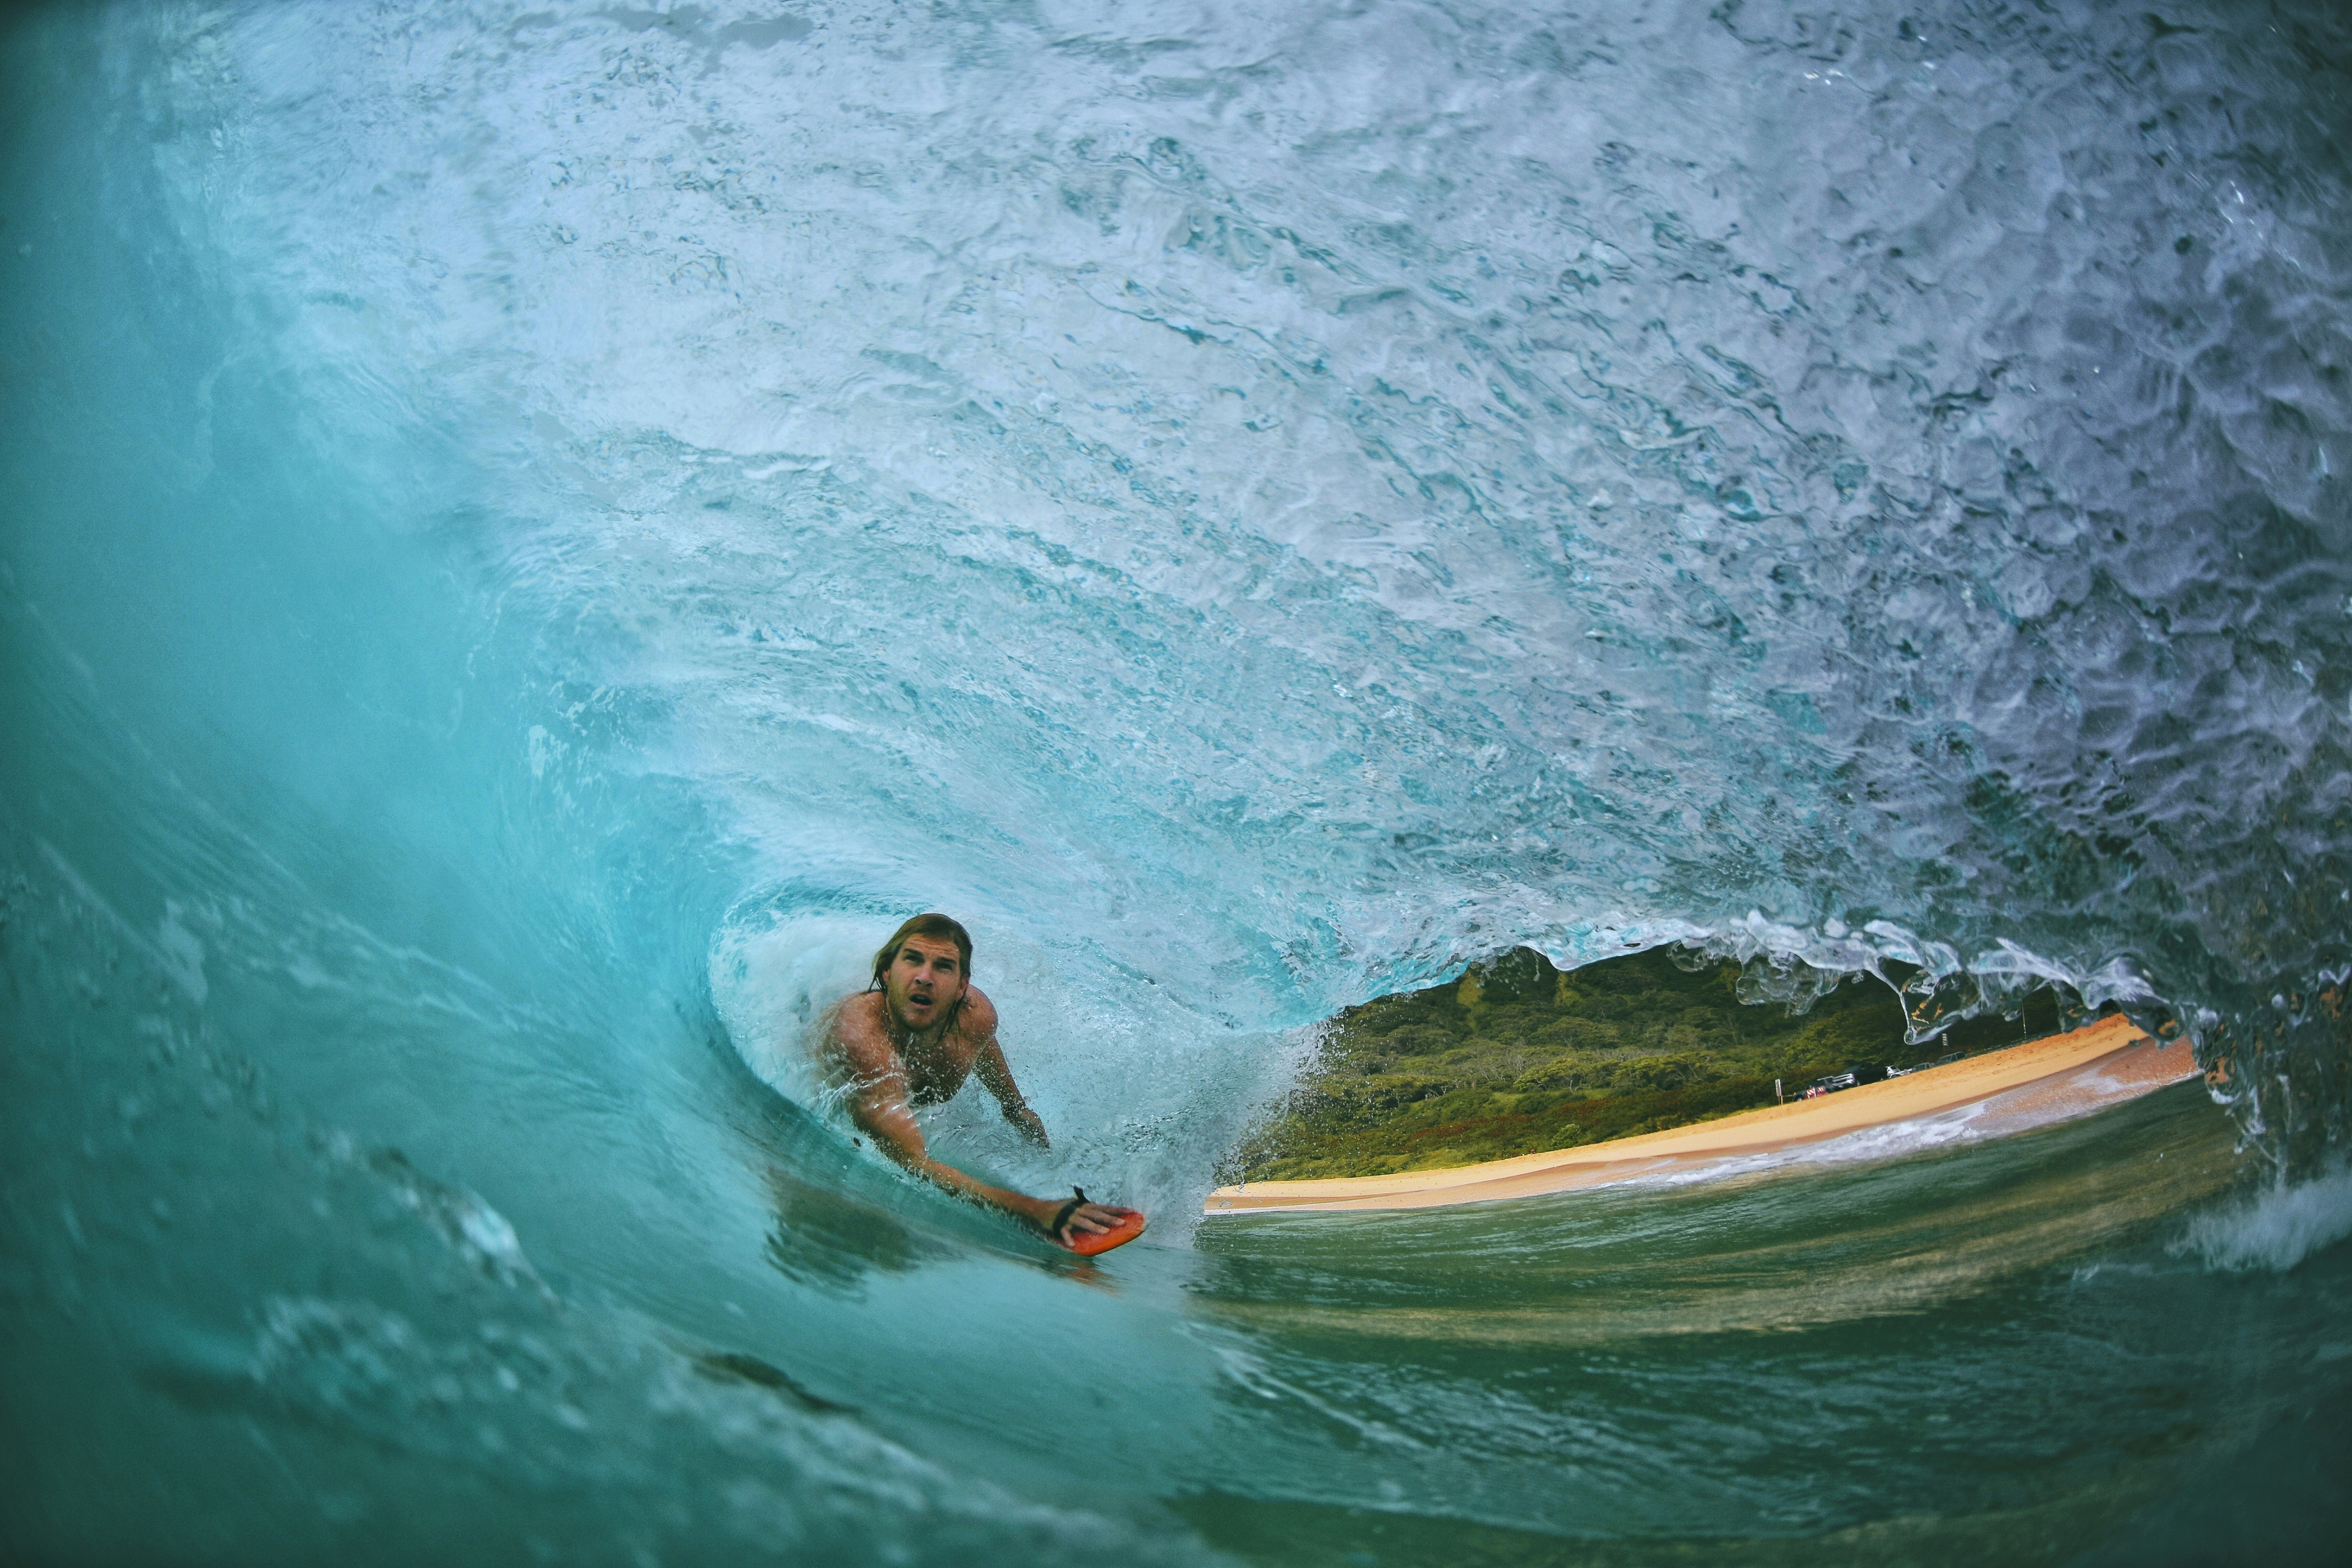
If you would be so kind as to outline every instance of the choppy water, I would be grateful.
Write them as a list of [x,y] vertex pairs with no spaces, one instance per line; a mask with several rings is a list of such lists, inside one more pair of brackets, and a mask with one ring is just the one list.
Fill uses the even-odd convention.
[[[1,956],[5,956],[0,1545],[32,1561],[1584,1562],[2325,1559],[2342,1536],[2352,1427],[2352,1193],[2343,1173],[2352,708],[2347,33],[2326,6],[1791,8],[1715,6],[956,7],[54,6],[8,23],[0,193]],[[1800,994],[1815,970],[1916,963],[1922,1016],[2002,1004],[2040,977],[2184,1025],[2232,1069],[2230,1106],[2190,1086],[2069,1128],[1890,1162],[1422,1216],[1192,1222],[1223,1154],[1297,1070],[1313,1019],[1523,940],[1569,963],[1674,936],[1748,959],[1759,993]],[[1040,1191],[1074,1182],[1155,1213],[1151,1235],[1090,1271],[898,1178],[793,1097],[794,1022],[904,912],[959,911],[1055,1152],[1027,1153],[977,1104],[934,1119],[944,1150]]]

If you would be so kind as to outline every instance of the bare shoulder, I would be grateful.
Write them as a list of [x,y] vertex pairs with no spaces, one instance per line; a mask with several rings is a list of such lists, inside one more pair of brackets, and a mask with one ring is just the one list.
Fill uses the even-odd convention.
[[836,1037],[883,1033],[882,997],[878,992],[850,993],[827,1009],[827,1035]]
[[887,1065],[896,1059],[882,1014],[882,999],[877,993],[854,993],[835,1005],[823,1037],[826,1047],[854,1068],[861,1069]]
[[959,1032],[967,1034],[978,1041],[984,1042],[993,1037],[998,1026],[998,1012],[987,996],[976,986],[968,985],[963,999],[958,1024]]

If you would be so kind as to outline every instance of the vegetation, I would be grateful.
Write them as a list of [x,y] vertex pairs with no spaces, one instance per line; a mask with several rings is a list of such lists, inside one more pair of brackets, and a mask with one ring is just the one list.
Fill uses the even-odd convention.
[[1372,1000],[1333,1019],[1316,1068],[1282,1113],[1238,1154],[1243,1180],[1307,1179],[1444,1167],[1541,1152],[1685,1124],[1773,1103],[1776,1078],[1792,1096],[1815,1078],[1857,1067],[1906,1066],[1922,1058],[2000,1047],[2060,1027],[2060,999],[2037,991],[2018,1018],[1980,1018],[1958,1026],[1930,1048],[1906,1045],[1902,1006],[1889,987],[1865,973],[1847,976],[1803,1012],[1739,1001],[1738,964],[1701,961],[1680,950],[1655,950],[1564,972],[1524,947],[1472,968],[1456,983]]

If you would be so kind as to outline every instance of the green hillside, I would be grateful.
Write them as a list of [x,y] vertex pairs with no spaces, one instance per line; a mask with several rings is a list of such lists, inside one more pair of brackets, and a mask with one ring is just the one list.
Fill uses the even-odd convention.
[[2060,999],[2048,990],[2034,993],[2020,1018],[1970,1020],[1927,1048],[1905,1045],[1903,1008],[1888,986],[1867,974],[1851,975],[1798,1016],[1778,1005],[1746,1005],[1737,997],[1738,964],[1707,963],[1685,971],[1675,951],[1655,950],[1564,972],[1524,947],[1471,968],[1457,983],[1376,999],[1333,1019],[1316,1066],[1282,1112],[1242,1149],[1229,1175],[1250,1181],[1331,1177],[1448,1167],[1660,1130],[1773,1103],[1776,1077],[1792,1092],[1817,1077],[1855,1067],[1900,1067],[1957,1050],[1973,1053],[2053,1032],[2062,1026]]

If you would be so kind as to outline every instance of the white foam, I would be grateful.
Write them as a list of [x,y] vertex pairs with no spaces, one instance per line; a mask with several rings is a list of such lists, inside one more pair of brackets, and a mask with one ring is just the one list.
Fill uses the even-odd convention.
[[1912,1119],[1860,1129],[1837,1137],[1765,1152],[1733,1155],[1633,1174],[1607,1185],[1634,1184],[1675,1186],[1711,1182],[1801,1165],[1839,1165],[1879,1162],[1980,1139],[1986,1131],[1976,1125],[1986,1105],[1978,1103]]
[[2179,1250],[2196,1253],[2211,1268],[2234,1272],[2266,1270],[2282,1273],[2295,1268],[2308,1257],[2352,1237],[2352,1170],[2338,1170],[2309,1182],[2272,1187],[2249,1200],[2199,1215],[2191,1223]]
[[872,917],[803,912],[764,924],[729,924],[714,944],[709,971],[713,1002],[740,1055],[757,1076],[788,1098],[814,1106],[819,1097],[820,1081],[809,1047],[819,1016],[832,1002],[864,986],[876,940]]

